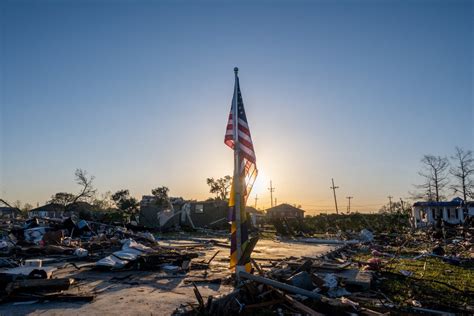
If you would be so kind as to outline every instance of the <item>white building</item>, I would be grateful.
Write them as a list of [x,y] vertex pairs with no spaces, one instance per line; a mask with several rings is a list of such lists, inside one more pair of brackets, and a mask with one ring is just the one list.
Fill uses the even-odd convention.
[[[415,227],[421,227],[433,224],[440,218],[450,224],[462,224],[467,216],[474,216],[474,202],[464,202],[461,198],[457,197],[450,201],[445,201],[437,202],[433,201],[425,202],[417,202],[413,204],[412,215],[415,221]],[[467,208],[467,212],[463,211]]]

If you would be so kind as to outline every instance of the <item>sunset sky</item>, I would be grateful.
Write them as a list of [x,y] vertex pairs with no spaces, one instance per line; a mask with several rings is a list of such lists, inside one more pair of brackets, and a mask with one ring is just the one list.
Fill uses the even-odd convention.
[[346,210],[346,196],[353,196],[352,209],[374,212],[387,202],[387,195],[405,199],[419,180],[420,160],[423,154],[452,155],[455,145],[474,150],[473,51],[473,1],[84,1],[20,1],[1,1],[0,102],[0,197],[8,200],[42,204],[58,191],[77,192],[73,170],[81,168],[96,176],[95,184],[101,193],[126,188],[136,197],[149,193],[153,187],[167,185],[172,196],[197,199],[209,198],[206,178],[232,174],[233,153],[223,142],[234,85],[233,67],[238,65],[242,92],[260,171],[251,202],[258,193],[258,207],[270,205],[269,180],[273,180],[277,201],[300,205],[310,214],[321,210],[334,211],[330,179],[335,178],[340,208]]

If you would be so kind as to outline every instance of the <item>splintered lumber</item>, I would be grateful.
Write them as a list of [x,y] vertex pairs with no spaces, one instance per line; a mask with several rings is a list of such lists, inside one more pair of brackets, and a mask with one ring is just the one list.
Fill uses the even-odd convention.
[[284,299],[275,299],[273,300],[272,300],[260,303],[245,305],[245,310],[261,308],[277,304],[284,302]]
[[312,309],[311,308],[296,300],[287,294],[277,289],[274,289],[279,295],[283,297],[283,299],[293,306],[295,308],[305,313],[305,315],[316,316],[324,316],[324,314],[320,313],[317,312]]
[[203,298],[196,285],[195,284],[194,282],[193,284],[193,288],[194,286],[193,290],[200,307],[202,310],[204,307],[204,302]]
[[252,258],[250,260],[252,264],[256,269],[261,276],[265,275],[264,274],[264,273],[259,264]]
[[267,278],[259,276],[254,275],[240,270],[239,275],[240,277],[271,286],[285,291],[293,293],[298,294],[311,298],[316,299],[320,299],[321,295],[317,293],[303,289],[290,285],[283,283]]
[[6,292],[9,293],[20,291],[36,292],[37,291],[41,292],[48,291],[57,291],[66,290],[74,283],[74,279],[70,278],[62,278],[60,279],[31,279],[17,280],[9,283],[6,288]]
[[241,289],[237,289],[232,292],[222,297],[213,299],[212,303],[210,307],[208,305],[208,309],[209,315],[227,315],[232,314],[231,309],[232,304],[235,303],[235,299],[239,297],[241,293]]
[[185,284],[204,283],[218,284],[222,283],[223,279],[222,277],[212,277],[208,278],[190,277],[192,278],[188,278],[183,281]]
[[217,250],[215,254],[208,260],[207,264],[209,265],[212,261],[217,255],[220,251],[221,250]]
[[297,269],[292,272],[292,276],[297,274],[302,271],[305,271],[310,272],[311,268],[312,268],[313,262],[312,260],[306,260],[304,263],[297,267]]

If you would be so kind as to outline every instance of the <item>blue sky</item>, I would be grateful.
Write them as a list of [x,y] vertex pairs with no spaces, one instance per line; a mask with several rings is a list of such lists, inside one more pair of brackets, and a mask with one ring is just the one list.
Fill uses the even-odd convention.
[[0,124],[1,198],[41,204],[57,191],[77,191],[73,180],[75,168],[83,168],[96,177],[95,183],[100,192],[127,188],[138,197],[163,184],[170,187],[172,195],[201,199],[210,196],[204,179],[232,173],[232,152],[222,143],[233,90],[233,66],[240,67],[241,87],[261,173],[254,194],[259,194],[259,206],[270,205],[268,182],[272,178],[278,202],[300,203],[309,211],[333,208],[330,184],[332,176],[337,183],[340,203],[345,209],[345,196],[351,195],[353,208],[367,211],[378,209],[388,195],[405,198],[418,178],[422,154],[450,155],[456,146],[474,150],[473,59],[473,4],[469,1],[267,1],[250,2],[183,1],[2,1],[1,6],[1,119]]

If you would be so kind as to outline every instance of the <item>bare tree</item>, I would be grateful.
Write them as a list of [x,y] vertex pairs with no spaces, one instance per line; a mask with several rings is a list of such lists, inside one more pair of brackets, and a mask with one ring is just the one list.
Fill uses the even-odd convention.
[[80,192],[75,197],[71,204],[73,204],[77,202],[77,201],[91,199],[95,195],[97,190],[95,189],[94,188],[92,183],[95,177],[91,175],[90,177],[88,176],[87,171],[86,171],[82,169],[76,169],[75,174],[75,179],[77,184],[82,187]]
[[425,155],[421,160],[423,167],[423,171],[418,174],[425,178],[425,183],[420,186],[426,189],[429,194],[434,196],[435,199],[438,203],[443,197],[443,193],[445,188],[448,184],[447,170],[449,166],[449,162],[447,158],[438,156],[429,155]]
[[473,154],[471,150],[466,151],[460,147],[456,147],[456,152],[451,158],[455,164],[450,170],[451,175],[455,178],[456,183],[453,184],[449,187],[453,190],[454,194],[462,194],[465,202],[469,198],[474,198],[474,183],[472,179],[471,180],[471,175],[474,174],[474,159]]
[[28,211],[30,211],[33,207],[31,204],[27,203],[23,204],[20,200],[16,200],[13,204],[13,207],[17,209],[22,215],[27,215]]
[[13,207],[19,209],[19,211],[22,207],[22,202],[20,200],[16,200],[13,204]]
[[419,200],[434,201],[435,197],[433,185],[432,181],[431,181],[427,179],[424,184],[414,185],[414,186],[417,190],[412,192],[412,191],[409,192],[410,198],[414,200]]

